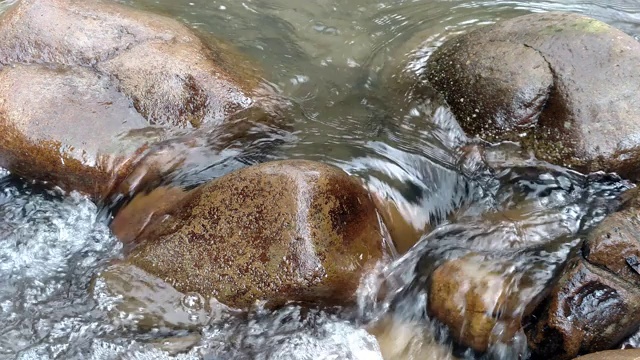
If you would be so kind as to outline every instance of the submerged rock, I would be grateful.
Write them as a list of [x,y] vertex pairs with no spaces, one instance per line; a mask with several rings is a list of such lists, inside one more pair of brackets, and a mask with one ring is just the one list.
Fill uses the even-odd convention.
[[[599,175],[586,176],[553,166],[544,167],[542,163],[515,161],[520,164],[500,172],[489,202],[469,202],[448,218],[451,223],[438,226],[415,245],[412,252],[393,265],[385,274],[385,286],[396,291],[384,289],[380,293],[390,303],[392,312],[406,316],[409,321],[430,319],[447,331],[439,340],[452,340],[465,351],[474,350],[477,356],[513,358],[524,357],[528,351],[524,329],[531,314],[547,296],[572,252],[580,243],[580,233],[601,221],[607,214],[618,209],[620,193],[628,188],[628,184],[619,182],[619,177]],[[488,163],[503,166],[500,153],[494,149],[485,156],[494,158]]]
[[383,359],[404,360],[418,359],[427,360],[459,360],[452,355],[450,346],[443,344],[439,344],[434,338],[433,334],[429,329],[425,329],[424,324],[417,322],[414,323],[395,318],[393,315],[388,315],[382,319],[369,327],[368,331],[375,336],[378,342]]
[[185,294],[178,291],[164,281],[133,266],[125,264],[115,264],[104,270],[93,279],[90,290],[94,298],[105,308],[116,325],[124,325],[142,330],[159,329],[189,329],[196,330],[208,324],[212,319],[212,315],[221,310],[216,308],[216,304],[206,302],[202,297],[195,294]]
[[423,221],[421,228],[412,223],[410,218],[400,210],[399,206],[394,200],[385,198],[373,191],[371,194],[378,211],[391,238],[396,251],[400,254],[404,254],[409,251],[411,247],[415,245],[422,236],[432,230],[432,227],[428,224],[428,220]]
[[518,282],[512,274],[505,274],[504,269],[498,266],[493,266],[495,262],[471,256],[461,258],[448,261],[436,268],[431,276],[428,305],[430,314],[448,326],[457,342],[480,352],[486,351],[490,345],[499,342],[509,343],[519,328],[523,311],[517,308],[524,302],[528,301],[531,296],[529,291],[517,289]]
[[152,218],[164,215],[171,211],[175,206],[190,193],[177,186],[160,186],[148,192],[143,191],[138,193],[127,203],[119,210],[110,225],[113,233],[117,236],[119,240],[126,244],[132,244],[135,239],[139,236]]
[[612,349],[636,331],[640,325],[640,236],[640,203],[637,197],[627,202],[623,210],[610,215],[590,233],[582,248],[567,265],[561,277],[542,306],[536,310],[527,331],[530,346],[536,356],[554,359],[571,359],[578,355],[605,350]]
[[[382,258],[385,250],[377,213],[372,200],[362,184],[337,168],[319,163],[298,160],[269,162],[236,171],[196,188],[173,206],[149,216],[144,228],[129,245],[133,247],[126,261],[165,280],[181,292],[197,292],[206,297],[214,297],[224,304],[235,307],[247,307],[259,300],[268,300],[268,305],[277,306],[289,301],[340,303],[352,302],[362,274]],[[113,222],[129,213],[125,207]],[[115,236],[123,236],[120,230],[125,227],[114,228]]]
[[640,166],[640,124],[636,121],[640,113],[640,104],[635,99],[640,90],[640,44],[630,36],[602,22],[581,15],[565,13],[542,13],[523,16],[479,28],[468,33],[451,39],[434,52],[428,62],[426,74],[430,84],[443,94],[464,130],[470,134],[479,136],[489,141],[519,141],[540,159],[581,171],[600,171],[617,172],[622,176],[638,178]]
[[276,106],[269,100],[274,99],[261,87],[258,75],[233,49],[215,40],[205,42],[184,25],[169,18],[136,10],[114,2],[65,0],[21,0],[3,13],[0,20],[0,87],[3,91],[0,97],[0,165],[19,176],[32,180],[43,180],[67,190],[78,190],[100,201],[113,186],[129,172],[141,153],[151,144],[166,137],[166,130],[204,126],[218,126],[241,111],[256,106],[264,108],[266,118]]

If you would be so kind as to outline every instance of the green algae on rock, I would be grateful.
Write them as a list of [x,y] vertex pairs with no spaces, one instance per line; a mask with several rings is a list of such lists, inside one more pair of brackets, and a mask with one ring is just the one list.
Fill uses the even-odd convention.
[[449,40],[433,53],[427,64],[427,77],[431,85],[443,94],[464,130],[473,136],[479,136],[489,141],[518,141],[540,159],[584,172],[599,171],[617,172],[624,177],[639,178],[640,160],[640,104],[636,99],[640,89],[640,44],[630,36],[600,21],[577,14],[552,12],[527,15],[485,26]]
[[[298,160],[268,162],[235,171],[194,189],[170,209],[152,215],[144,229],[136,238],[126,261],[166,281],[182,292],[197,292],[206,297],[214,297],[226,305],[243,308],[265,299],[271,307],[290,301],[313,302],[344,304],[353,300],[362,274],[382,258],[385,252],[383,238],[375,205],[363,185],[338,168],[320,163]],[[124,207],[122,214],[128,213]]]

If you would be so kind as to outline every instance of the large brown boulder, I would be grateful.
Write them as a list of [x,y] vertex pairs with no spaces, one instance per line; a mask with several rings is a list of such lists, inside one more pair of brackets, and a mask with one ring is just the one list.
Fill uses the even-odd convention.
[[344,303],[353,300],[362,274],[384,255],[385,250],[377,213],[372,200],[362,184],[336,167],[308,161],[294,160],[270,162],[238,170],[201,186],[188,193],[173,192],[179,199],[175,204],[157,209],[148,200],[133,204],[144,211],[154,211],[142,222],[134,219],[133,224],[143,225],[142,230],[131,232],[127,214],[137,213],[141,210],[128,211],[126,207],[117,215],[112,228],[117,237],[125,237],[130,251],[127,261],[149,273],[158,276],[182,292],[197,292],[206,297],[213,297],[232,307],[248,307],[258,300],[267,300],[269,305],[277,306],[288,301],[306,301],[330,303]]
[[145,141],[152,137],[133,138],[133,142],[118,138],[127,137],[127,133],[147,126],[147,122],[131,105],[130,101],[112,85],[108,79],[88,69],[76,67],[47,67],[39,65],[15,65],[4,67],[0,74],[0,161],[0,165],[19,175],[48,182],[66,189],[73,189],[96,196],[106,193],[111,186],[126,174],[134,159],[144,149]]
[[171,129],[197,128],[202,125],[218,126],[243,111],[258,106],[266,112],[255,113],[261,118],[274,108],[273,99],[259,84],[259,76],[241,57],[228,46],[213,40],[206,42],[181,23],[166,17],[139,11],[111,1],[49,0],[21,0],[1,15],[0,24],[0,128],[0,165],[27,179],[43,180],[67,190],[78,190],[100,200],[130,171],[140,155],[152,144],[169,136]]
[[189,29],[178,21],[162,16],[136,10],[111,1],[49,0],[23,0],[3,14],[0,24],[0,64],[25,63],[39,63],[90,66],[113,78],[121,91],[132,99],[137,110],[151,123],[170,124],[180,126],[198,125],[208,121],[220,121],[230,114],[251,104],[247,93],[257,86],[257,77],[247,77],[249,68],[240,66],[243,60],[239,57],[231,58],[231,48],[214,47],[212,42],[206,44]]
[[640,89],[640,43],[630,36],[600,21],[580,15],[554,12],[527,15],[481,27],[449,40],[433,53],[428,62],[426,74],[431,85],[443,94],[464,130],[472,136],[479,136],[489,141],[517,141],[541,159],[581,171],[606,171],[617,172],[623,176],[638,178],[640,166],[640,122],[636,121],[640,114],[640,104],[636,99]]
[[610,215],[590,233],[582,248],[566,266],[561,277],[551,290],[550,295],[535,313],[527,332],[530,346],[536,356],[551,359],[571,359],[578,355],[614,348],[626,338],[636,332],[640,325],[640,223],[640,202],[638,197],[628,201],[623,210]]

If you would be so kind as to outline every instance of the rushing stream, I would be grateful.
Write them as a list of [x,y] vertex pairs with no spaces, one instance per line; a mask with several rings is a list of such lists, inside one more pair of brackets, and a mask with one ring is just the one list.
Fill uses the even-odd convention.
[[[106,210],[76,194],[64,194],[22,182],[3,172],[0,182],[0,358],[13,359],[201,359],[383,359],[418,359],[475,358],[477,354],[451,346],[446,327],[425,317],[426,288],[421,274],[443,259],[469,257],[481,273],[501,274],[496,284],[508,296],[515,296],[516,306],[507,308],[516,318],[548,282],[587,231],[611,212],[621,192],[632,185],[610,174],[581,174],[524,157],[510,144],[471,147],[446,108],[433,99],[426,99],[401,80],[408,76],[419,77],[419,61],[406,63],[407,58],[424,60],[432,50],[452,35],[473,27],[531,12],[558,10],[587,13],[640,39],[640,4],[634,0],[473,1],[451,0],[408,0],[386,1],[348,0],[124,0],[129,5],[169,15],[232,43],[264,69],[265,79],[295,104],[289,115],[294,123],[291,134],[245,144],[243,149],[219,154],[215,161],[203,155],[201,164],[185,176],[187,183],[197,183],[248,164],[271,159],[303,158],[331,163],[362,179],[375,196],[391,199],[415,229],[433,229],[405,254],[412,241],[398,244],[398,258],[363,279],[356,308],[307,309],[294,304],[272,313],[257,306],[250,314],[238,314],[218,304],[206,304],[196,294],[187,294],[179,303],[189,325],[180,330],[147,320],[135,306],[130,312],[117,310],[119,299],[91,279],[121,254],[122,246],[109,232]],[[499,343],[488,350],[486,358],[511,359],[528,354],[522,333],[510,344]],[[151,292],[162,292],[162,286],[148,283]],[[1,10],[15,1],[1,1]]]

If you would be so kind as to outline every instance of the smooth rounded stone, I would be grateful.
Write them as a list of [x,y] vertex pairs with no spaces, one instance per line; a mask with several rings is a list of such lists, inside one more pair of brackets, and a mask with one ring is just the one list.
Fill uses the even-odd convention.
[[22,0],[3,14],[0,24],[0,63],[4,65],[14,63],[49,63],[71,65],[90,66],[113,78],[119,86],[119,90],[131,98],[137,110],[152,124],[168,124],[181,127],[192,126],[196,127],[205,122],[220,122],[227,116],[252,104],[248,93],[258,85],[257,78],[239,56],[229,48],[210,43],[206,44],[184,25],[177,21],[163,16],[141,11],[113,2],[77,0]]
[[640,43],[630,36],[600,21],[576,14],[552,12],[526,15],[482,27],[449,40],[433,53],[427,64],[427,77],[432,85],[443,94],[464,130],[472,136],[478,135],[490,141],[514,140],[521,142],[525,149],[534,152],[539,159],[585,172],[598,171],[618,172],[623,177],[638,178],[640,146],[640,123],[636,121],[640,113],[640,104],[635,100],[640,90]]
[[[303,301],[337,304],[353,301],[361,276],[384,256],[385,250],[377,213],[372,200],[362,184],[338,168],[320,163],[298,160],[269,162],[235,171],[196,188],[167,212],[152,215],[144,229],[134,241],[135,247],[128,256],[128,262],[166,281],[181,292],[197,292],[206,297],[212,297],[232,307],[247,307],[261,300],[267,300],[267,306],[276,306],[291,301]],[[120,214],[127,214],[126,207]]]
[[524,45],[501,41],[489,42],[477,42],[478,38],[461,36],[452,40],[444,45],[430,57],[428,78],[434,87],[442,92],[449,105],[466,132],[479,136],[489,141],[502,140],[519,140],[519,135],[535,124],[549,95],[554,82],[552,72],[543,56],[535,50]]
[[[77,190],[99,201],[121,193],[125,186],[127,196],[138,189],[120,184],[143,158],[147,160],[136,173],[146,172],[147,182],[160,181],[150,175],[165,175],[160,171],[147,171],[169,167],[148,161],[153,158],[146,154],[152,144],[177,135],[177,130],[197,127],[218,130],[214,135],[221,139],[216,149],[225,149],[229,144],[247,134],[257,124],[280,129],[286,126],[278,119],[285,103],[262,84],[257,72],[231,47],[212,38],[199,37],[179,21],[134,9],[114,2],[67,0],[21,0],[0,15],[0,89],[4,90],[0,98],[0,165],[29,180],[42,180],[66,190]],[[201,140],[183,137],[184,147]],[[181,161],[192,163],[196,160],[177,157],[171,164]],[[220,137],[222,130],[230,133]]]
[[0,165],[19,176],[47,181],[66,190],[76,190],[91,195],[94,199],[103,197],[110,188],[127,174],[137,155],[141,155],[147,143],[163,135],[156,129],[149,129],[148,134],[137,133],[148,127],[147,121],[135,111],[130,101],[113,86],[105,76],[100,76],[87,68],[47,67],[40,65],[13,65],[4,67],[0,72],[0,144]]
[[590,233],[586,240],[583,255],[586,260],[595,265],[608,271],[635,286],[640,286],[640,199],[637,189],[633,189],[624,194],[626,198],[622,210],[610,215],[596,228]]
[[203,298],[197,294],[187,294],[179,292],[169,284],[154,276],[147,273],[137,267],[118,262],[100,273],[92,281],[90,291],[93,297],[102,302],[109,298],[107,306],[109,314],[112,320],[119,325],[131,326],[141,330],[164,329],[198,329],[208,324],[215,313],[215,306],[222,308],[222,305],[209,303]]
[[552,288],[549,296],[545,301],[533,314],[532,325],[527,328],[527,335],[530,346],[536,355],[553,359],[571,359],[578,355],[611,349],[636,332],[640,324],[640,277],[638,255],[640,251],[640,230],[638,198],[628,201],[624,209],[610,215],[590,233],[581,250],[567,265],[556,285]]
[[581,356],[575,359],[584,360],[636,360],[640,359],[640,349],[627,349],[625,350],[612,350],[599,352]]
[[435,269],[432,274],[429,288],[428,309],[431,315],[439,320],[449,328],[453,337],[458,343],[480,352],[486,352],[489,346],[498,342],[509,343],[520,328],[524,309],[521,305],[534,295],[529,289],[518,289],[518,282],[513,275],[505,274],[495,263],[473,255],[447,261]]

